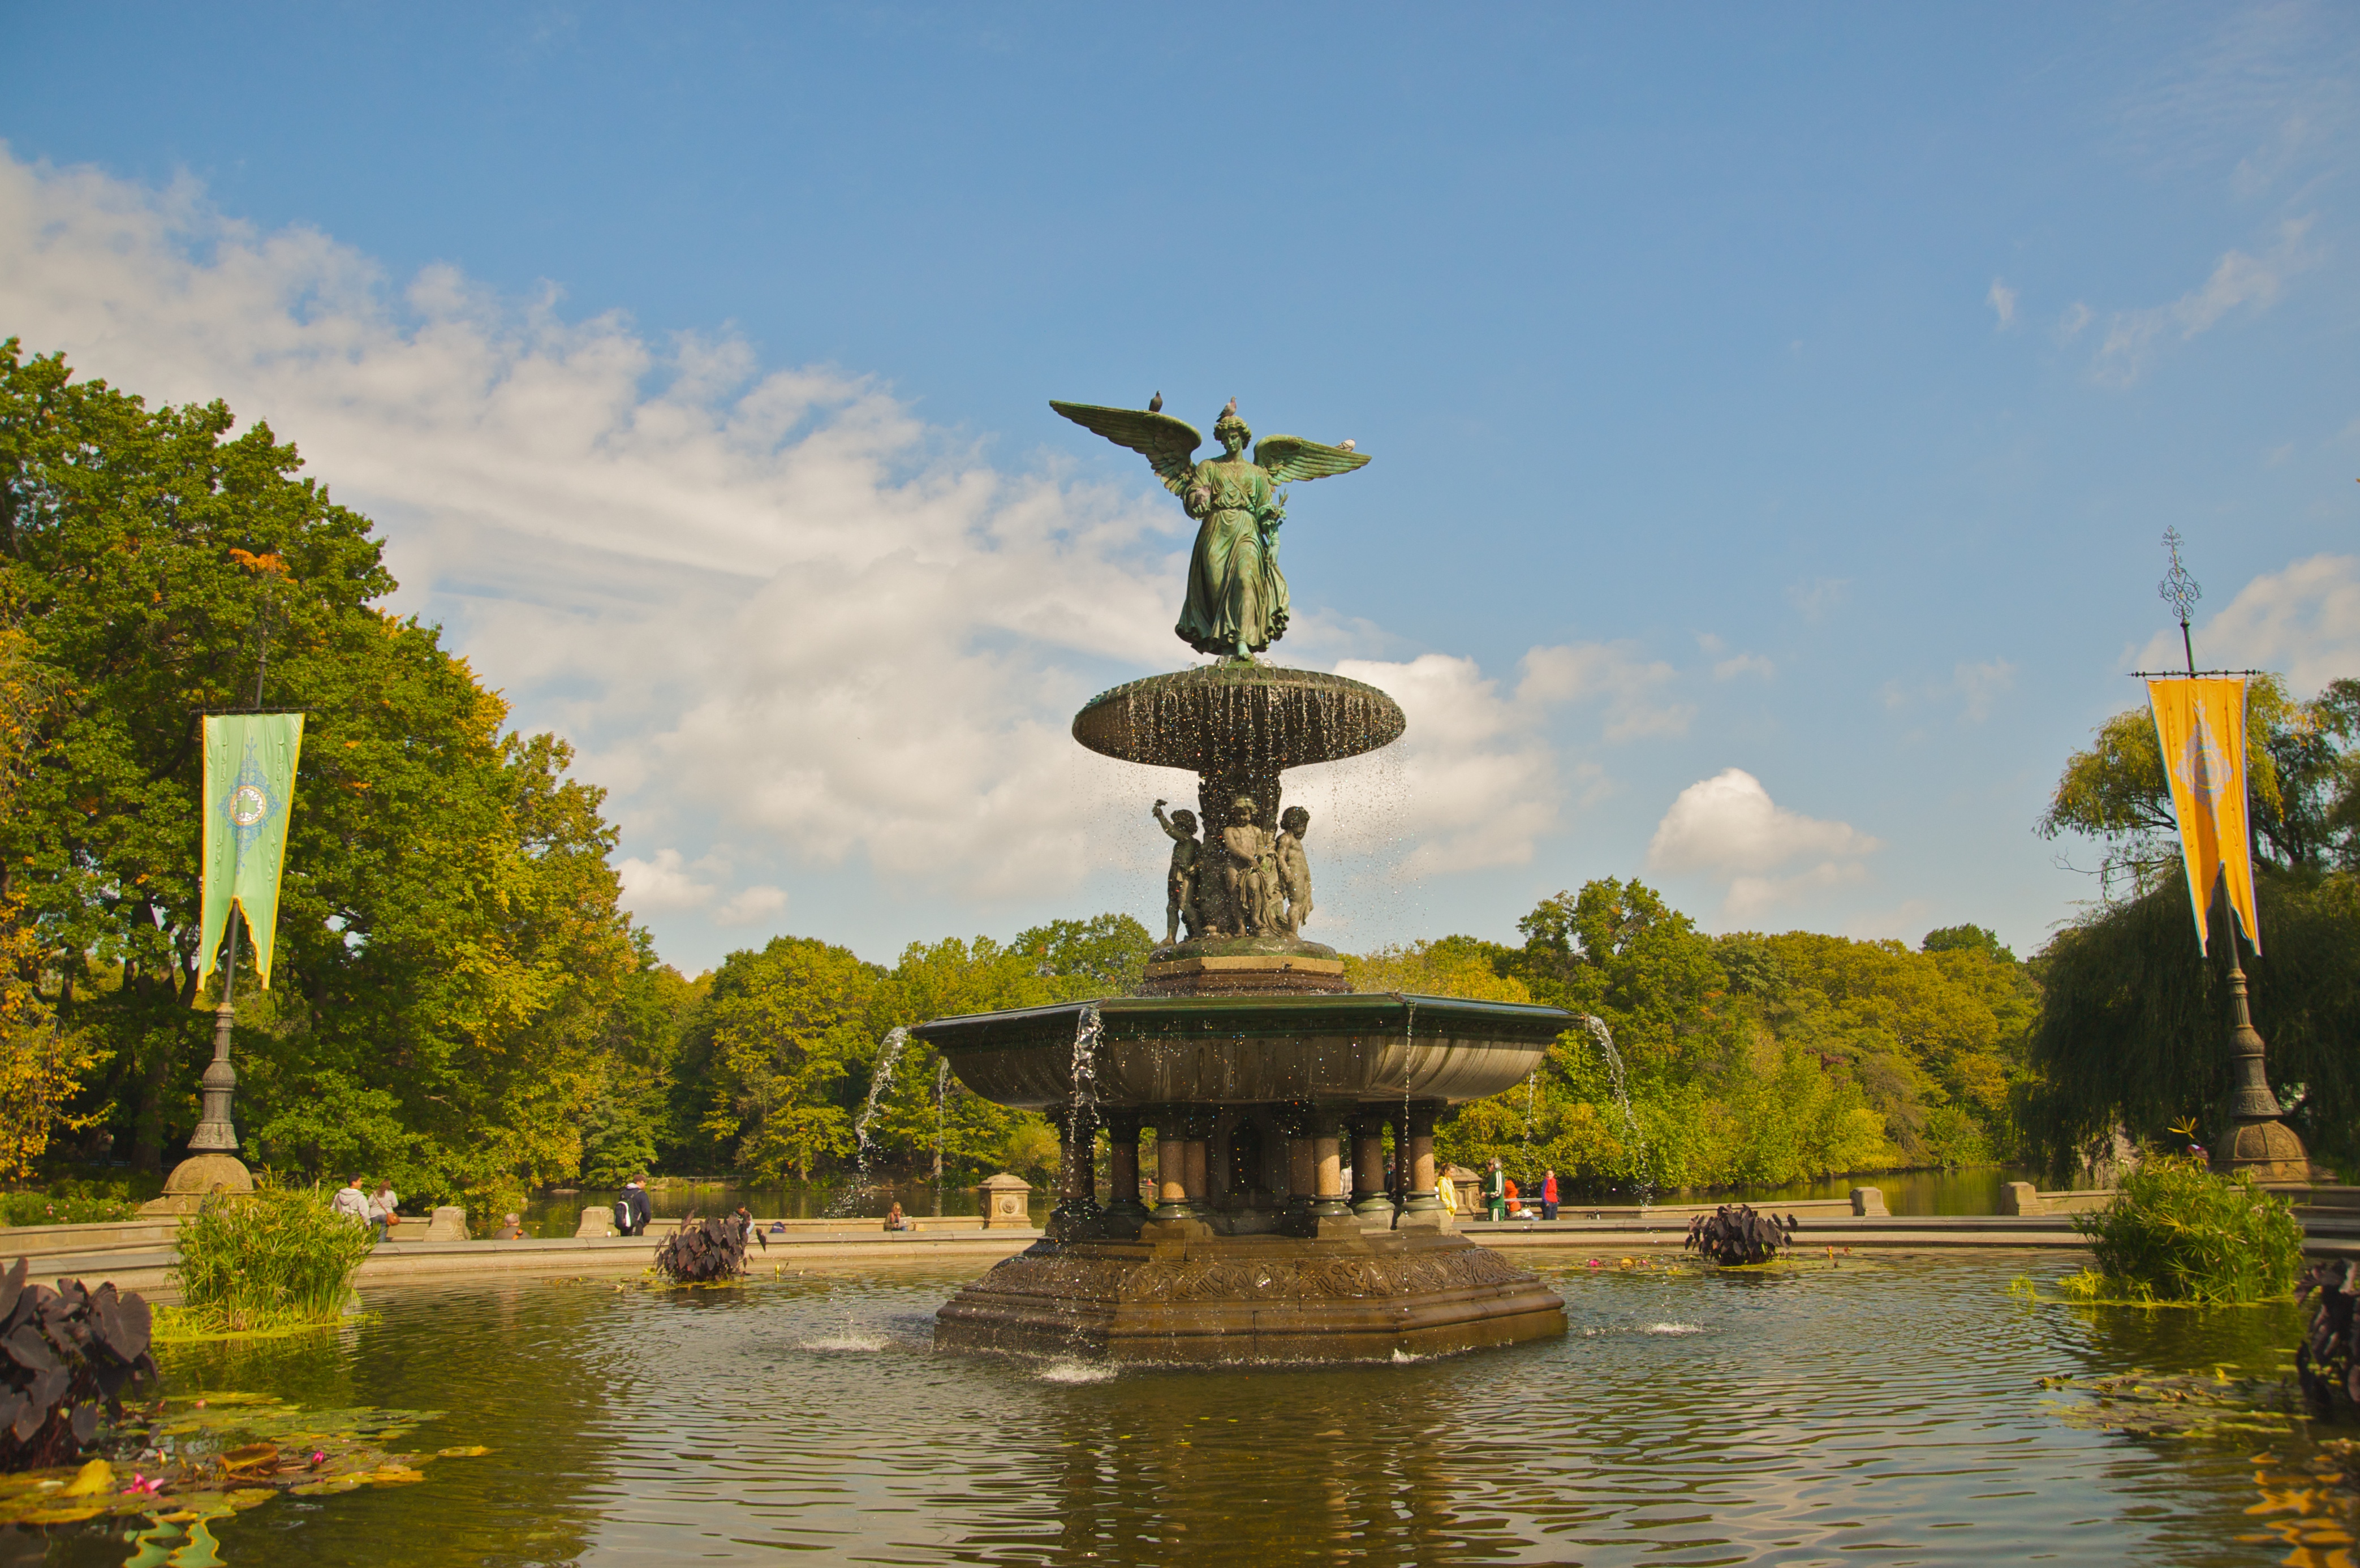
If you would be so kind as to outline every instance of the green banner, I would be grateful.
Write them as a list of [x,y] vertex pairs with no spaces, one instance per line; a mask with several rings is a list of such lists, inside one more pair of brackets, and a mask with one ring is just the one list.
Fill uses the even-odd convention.
[[200,991],[214,968],[234,903],[242,910],[254,945],[255,967],[268,988],[288,824],[304,718],[297,713],[208,716],[203,719],[203,848]]

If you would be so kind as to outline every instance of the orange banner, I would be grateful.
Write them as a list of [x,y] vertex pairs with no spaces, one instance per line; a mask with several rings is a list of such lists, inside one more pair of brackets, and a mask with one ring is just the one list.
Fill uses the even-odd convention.
[[2201,949],[2209,952],[2209,908],[2214,881],[2225,873],[2230,904],[2249,942],[2259,951],[2247,816],[2247,777],[2245,727],[2245,681],[2237,676],[2149,680],[2148,689],[2180,833]]

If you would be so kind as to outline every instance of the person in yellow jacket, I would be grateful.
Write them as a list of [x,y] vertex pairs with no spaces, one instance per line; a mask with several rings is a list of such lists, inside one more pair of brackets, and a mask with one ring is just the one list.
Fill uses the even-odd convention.
[[1458,1214],[1459,1208],[1456,1185],[1447,1167],[1437,1172],[1436,1192],[1444,1212],[1454,1216]]

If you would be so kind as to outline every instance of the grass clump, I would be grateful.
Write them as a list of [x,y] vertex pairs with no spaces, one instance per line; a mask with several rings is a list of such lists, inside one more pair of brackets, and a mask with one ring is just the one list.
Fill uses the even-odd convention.
[[2103,1210],[2075,1217],[2075,1228],[2090,1238],[2099,1281],[2081,1282],[2092,1300],[2103,1293],[2117,1300],[2241,1304],[2290,1296],[2301,1269],[2302,1229],[2285,1201],[2256,1185],[2247,1174],[2217,1175],[2191,1157],[2156,1153],[2125,1178],[2119,1196]]
[[179,1261],[172,1271],[183,1302],[172,1315],[175,1329],[195,1328],[213,1333],[251,1333],[335,1323],[350,1297],[352,1276],[372,1248],[371,1231],[330,1209],[326,1195],[314,1189],[268,1188],[222,1200],[183,1222],[178,1238]]

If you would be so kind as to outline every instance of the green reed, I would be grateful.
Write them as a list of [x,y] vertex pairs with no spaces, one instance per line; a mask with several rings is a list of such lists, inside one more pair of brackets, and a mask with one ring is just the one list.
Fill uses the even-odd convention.
[[2292,1293],[2301,1265],[2302,1228],[2284,1200],[2255,1184],[2247,1174],[2216,1175],[2191,1157],[2152,1154],[2124,1179],[2119,1195],[2103,1210],[2076,1217],[2075,1228],[2089,1237],[2105,1291],[2118,1299],[2235,1304],[2281,1298]]
[[175,1315],[188,1324],[217,1332],[247,1333],[335,1322],[350,1298],[352,1276],[372,1248],[370,1229],[330,1210],[326,1194],[316,1189],[263,1187],[249,1194],[218,1197],[180,1226],[174,1278],[183,1302]]

